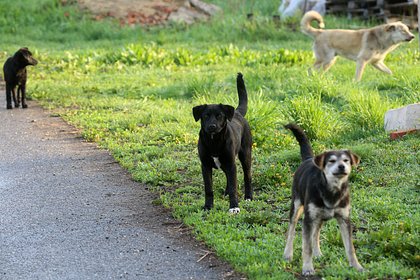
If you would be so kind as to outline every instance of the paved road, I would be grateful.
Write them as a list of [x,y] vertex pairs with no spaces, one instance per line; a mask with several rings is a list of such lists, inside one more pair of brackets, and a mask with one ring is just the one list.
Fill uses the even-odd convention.
[[155,197],[144,186],[132,181],[107,152],[99,149],[94,144],[84,142],[75,129],[65,124],[60,118],[51,116],[34,103],[30,103],[29,109],[6,110],[4,105],[0,109],[0,279],[190,279],[236,279],[241,278],[230,267],[210,254],[197,263],[207,248],[192,239],[187,229],[170,217],[170,213],[162,207],[151,205]]

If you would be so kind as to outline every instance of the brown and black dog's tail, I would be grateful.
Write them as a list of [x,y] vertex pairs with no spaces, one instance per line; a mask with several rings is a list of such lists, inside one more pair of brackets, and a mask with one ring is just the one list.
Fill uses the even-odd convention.
[[313,158],[314,156],[311,145],[307,137],[302,128],[295,124],[291,123],[286,125],[285,124],[285,128],[290,129],[294,135],[298,142],[300,146],[300,149],[302,161]]
[[242,73],[238,73],[237,76],[237,88],[239,100],[239,104],[237,108],[235,109],[243,116],[245,116],[247,112],[248,100],[247,93]]

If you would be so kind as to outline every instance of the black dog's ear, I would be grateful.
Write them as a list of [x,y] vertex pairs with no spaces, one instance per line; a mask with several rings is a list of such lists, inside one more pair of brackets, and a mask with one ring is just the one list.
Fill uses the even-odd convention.
[[19,50],[14,53],[14,57],[19,57],[23,56],[23,53],[24,51],[21,47]]
[[29,49],[27,47],[23,47],[21,48],[14,54],[17,55],[25,57],[25,54],[26,56],[29,52]]
[[322,154],[315,156],[314,161],[315,165],[322,170],[324,169],[324,164],[326,153],[322,153]]
[[347,153],[351,160],[351,165],[356,167],[360,162],[360,157],[349,150],[344,151]]
[[193,107],[193,115],[196,122],[201,118],[203,112],[207,105],[201,105]]
[[231,121],[233,118],[235,112],[235,108],[229,105],[225,105],[221,104],[220,105],[228,120]]

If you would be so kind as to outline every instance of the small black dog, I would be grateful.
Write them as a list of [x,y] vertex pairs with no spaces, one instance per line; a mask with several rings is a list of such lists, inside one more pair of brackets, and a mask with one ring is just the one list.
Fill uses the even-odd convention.
[[[22,102],[22,108],[27,108],[26,99],[26,89],[27,73],[26,66],[31,65],[35,65],[38,63],[36,59],[34,59],[31,52],[26,48],[21,48],[11,57],[7,59],[3,67],[4,74],[4,78],[6,83],[6,95],[7,109],[12,109],[12,94],[13,96],[13,101],[16,108],[20,106],[20,102]],[[17,98],[15,90],[16,86],[18,86],[17,91]]]
[[201,120],[201,129],[199,135],[198,150],[201,163],[205,189],[205,202],[204,209],[208,210],[213,207],[212,170],[214,168],[221,168],[225,173],[227,180],[227,184],[225,194],[229,194],[230,202],[229,213],[239,213],[237,187],[237,176],[235,160],[237,154],[243,167],[245,190],[245,199],[252,200],[253,192],[251,184],[251,161],[252,139],[249,125],[244,117],[247,111],[248,98],[242,74],[238,72],[237,79],[237,88],[239,99],[239,104],[236,110],[232,106],[220,104],[208,104],[197,106],[193,108],[193,115],[196,121]]
[[302,163],[295,173],[293,182],[292,193],[292,199],[290,215],[290,222],[288,232],[287,243],[284,252],[284,258],[289,261],[293,258],[293,242],[296,224],[303,211],[304,212],[302,249],[303,259],[303,265],[302,274],[306,276],[314,274],[314,270],[312,262],[312,256],[320,256],[319,237],[322,223],[334,217],[338,221],[347,257],[351,266],[360,271],[363,270],[356,257],[352,239],[352,232],[350,220],[350,194],[348,182],[348,177],[351,171],[352,166],[357,166],[359,163],[359,157],[350,151],[346,150],[332,151],[325,152],[314,157],[311,146],[306,136],[303,131],[299,126],[292,124],[284,126],[291,130],[299,143],[301,153]]

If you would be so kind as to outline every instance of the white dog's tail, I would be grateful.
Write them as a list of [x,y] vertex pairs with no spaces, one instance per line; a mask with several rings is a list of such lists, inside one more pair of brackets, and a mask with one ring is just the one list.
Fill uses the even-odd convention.
[[324,26],[323,18],[318,12],[314,11],[308,11],[303,17],[301,21],[301,31],[311,37],[316,37],[322,30],[314,28],[311,26],[311,22],[315,20],[316,21],[318,22],[319,28],[324,28],[325,24]]

